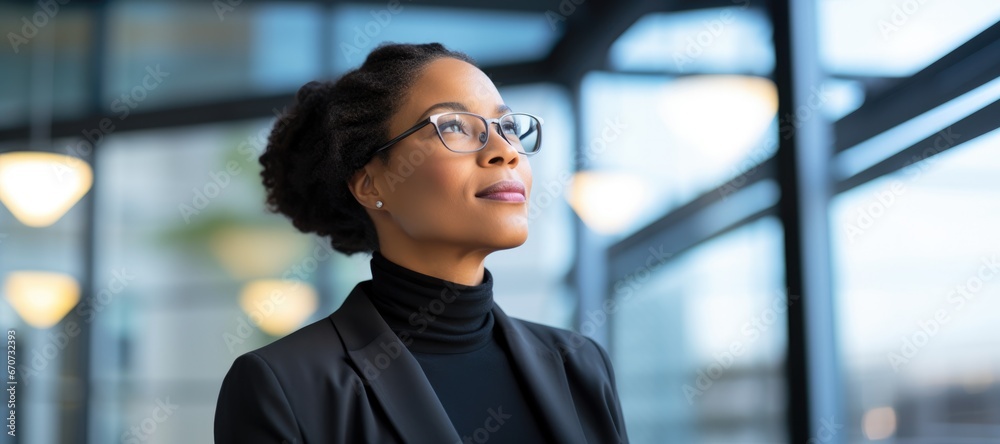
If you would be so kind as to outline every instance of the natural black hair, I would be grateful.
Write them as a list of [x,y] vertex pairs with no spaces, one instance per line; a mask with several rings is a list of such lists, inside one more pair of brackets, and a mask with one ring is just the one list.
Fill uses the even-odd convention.
[[[473,60],[463,53],[450,50],[437,43],[423,44],[382,44],[372,51],[361,66],[347,72],[335,81],[309,81],[298,90],[293,107],[278,118],[271,131],[266,149],[259,158],[268,211],[285,214],[299,231],[329,237],[333,248],[347,255],[378,250],[378,237],[371,219],[349,190],[347,180],[373,157],[371,153],[389,139],[388,124],[424,66],[437,59],[448,57],[474,64]],[[388,149],[378,154],[382,162],[388,162]]]

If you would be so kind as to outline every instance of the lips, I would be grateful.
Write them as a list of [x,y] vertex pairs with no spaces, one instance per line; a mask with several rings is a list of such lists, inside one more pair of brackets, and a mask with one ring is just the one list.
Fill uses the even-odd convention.
[[475,196],[479,198],[504,201],[521,202],[525,202],[525,187],[521,182],[513,180],[502,180],[491,185],[478,192]]

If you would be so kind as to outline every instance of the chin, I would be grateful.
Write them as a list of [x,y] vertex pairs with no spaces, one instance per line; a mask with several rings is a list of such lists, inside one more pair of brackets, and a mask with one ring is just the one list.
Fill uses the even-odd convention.
[[488,249],[492,251],[500,251],[513,249],[523,245],[524,241],[519,243],[499,244],[495,245],[491,245]]
[[491,223],[481,225],[474,233],[469,233],[475,240],[470,239],[473,243],[477,243],[488,249],[497,250],[502,250],[514,248],[524,244],[528,236],[528,229],[526,221],[515,223],[505,223],[501,224]]
[[528,231],[526,230],[497,230],[494,235],[491,236],[491,240],[495,242],[494,247],[499,250],[510,249],[518,247],[522,245],[526,242],[528,235]]
[[524,235],[517,238],[517,239],[510,243],[510,247],[508,248],[513,248],[518,247],[522,245],[526,242],[527,238],[527,233],[524,234]]

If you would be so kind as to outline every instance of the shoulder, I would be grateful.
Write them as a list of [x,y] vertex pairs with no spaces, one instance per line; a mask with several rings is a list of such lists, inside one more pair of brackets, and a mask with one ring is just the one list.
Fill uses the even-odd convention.
[[243,367],[257,368],[259,372],[277,380],[282,386],[295,385],[302,381],[311,380],[318,375],[328,372],[338,373],[350,370],[344,364],[345,350],[329,317],[324,317],[264,346],[242,354],[235,359],[231,371]]
[[342,356],[344,352],[341,342],[329,317],[328,316],[303,327],[267,345],[247,353],[256,355],[266,361],[278,363],[290,361],[297,361],[300,365],[305,360],[323,355],[338,354]]
[[[324,318],[260,348],[244,353],[236,358],[223,380],[218,397],[215,416],[215,442],[279,442],[283,439],[301,443],[303,430],[315,430],[320,421],[315,418],[317,414],[330,411],[330,404],[342,403],[353,395],[346,377],[350,370],[344,363],[341,343],[329,319]],[[315,397],[318,387],[332,388],[326,397]]]
[[[234,360],[223,382],[222,396],[227,392],[244,391],[249,396],[262,396],[275,405],[287,405],[290,410],[301,414],[319,403],[313,395],[320,386],[331,390],[327,393],[339,399],[350,398],[361,381],[350,365],[343,344],[330,319],[326,317],[304,327],[263,347],[244,353]],[[254,398],[257,403],[263,399]],[[328,402],[338,402],[332,399]]]

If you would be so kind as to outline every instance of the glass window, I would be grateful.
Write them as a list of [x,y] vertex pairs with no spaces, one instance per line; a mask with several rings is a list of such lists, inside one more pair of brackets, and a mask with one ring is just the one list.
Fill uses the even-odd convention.
[[967,41],[1000,19],[1000,2],[989,0],[959,0],[944,2],[909,0],[818,0],[820,59],[830,73],[876,77],[903,77],[911,75],[924,68]]
[[485,66],[537,60],[548,54],[559,35],[548,21],[544,13],[472,10],[411,5],[409,2],[390,1],[379,4],[350,4],[338,5],[333,16],[333,71],[339,73],[360,65],[370,51],[383,42],[414,43],[439,42],[451,49],[466,52],[481,66]]
[[228,2],[196,3],[155,2],[114,2],[109,21],[108,76],[105,80],[106,95],[102,105],[113,113],[125,115],[139,107],[153,107],[223,98],[244,98],[249,95],[293,91],[300,85],[321,75],[320,5],[279,3],[253,4],[247,1],[231,7]]
[[954,134],[950,127],[951,123],[967,117],[1000,99],[1000,78],[996,78],[939,106],[887,130],[840,153],[834,159],[835,173],[842,178],[846,178],[865,170],[905,148],[928,138],[934,138],[934,144],[945,146],[953,146],[963,142],[962,134]]
[[[211,435],[214,407],[223,376],[237,355],[268,343],[285,333],[271,333],[255,319],[276,316],[262,301],[244,305],[251,284],[286,277],[303,280],[320,301],[297,326],[326,316],[346,295],[367,268],[367,260],[328,254],[319,238],[298,233],[283,216],[265,213],[257,157],[265,146],[271,123],[268,119],[250,122],[115,134],[101,147],[98,178],[97,260],[95,268],[95,292],[106,295],[93,301],[93,377],[92,422],[94,442],[117,442],[145,419],[159,402],[184,406],[158,425],[155,438],[164,442],[199,442]],[[308,307],[307,299],[292,299],[287,292],[283,304],[290,302]],[[305,271],[291,277],[284,274],[295,266]]]
[[[34,106],[50,107],[53,118],[75,117],[87,112],[90,98],[91,14],[88,10],[64,5],[57,5],[60,9],[51,9],[55,14],[48,14],[35,4],[25,7],[6,4],[0,6],[0,29],[4,30],[4,45],[8,46],[0,54],[0,116],[0,128],[28,124]],[[51,69],[51,85],[37,85],[32,82],[49,76],[43,73],[47,69]]]
[[938,155],[915,162],[896,172],[846,192],[834,199],[831,209],[839,338],[847,384],[850,421],[848,428],[852,442],[885,439],[904,441],[986,442],[1000,438],[996,424],[1000,422],[1000,384],[1000,336],[996,335],[1000,309],[1000,231],[999,182],[1000,158],[995,148],[1000,141],[999,129]]
[[633,443],[689,442],[710,443],[773,443],[786,441],[784,366],[787,304],[797,301],[784,294],[782,263],[782,231],[778,220],[767,218],[749,224],[707,242],[671,260],[662,269],[639,269],[613,285],[615,305],[611,326],[611,349],[629,435]]
[[[606,228],[597,227],[598,231],[615,236],[624,236],[703,194],[721,186],[729,180],[756,171],[756,166],[774,154],[777,143],[776,92],[773,82],[762,77],[720,75],[672,77],[592,72],[585,77],[581,90],[583,135],[578,156],[587,169],[619,179],[604,180],[588,192],[596,213],[614,215],[615,220],[603,223]],[[578,210],[587,222],[587,214]],[[617,190],[614,194],[603,190]]]
[[[8,328],[16,330],[18,385],[16,389],[18,436],[26,442],[52,443],[73,440],[68,432],[52,425],[60,423],[62,417],[82,413],[77,397],[82,381],[75,377],[77,360],[87,347],[79,338],[81,321],[75,317],[72,306],[61,322],[46,328],[29,324],[24,313],[15,308],[10,299],[11,281],[25,272],[58,273],[59,277],[39,276],[40,280],[37,284],[27,284],[34,290],[38,284],[68,280],[79,290],[62,294],[83,297],[85,251],[83,241],[87,210],[85,201],[80,200],[52,225],[45,227],[29,227],[17,220],[5,205],[0,204],[0,301],[0,321],[5,335]],[[56,145],[70,143],[69,139],[55,140]]]
[[[11,50],[0,51],[0,64],[4,67],[0,72],[0,113],[3,117],[0,121],[0,127],[7,127],[26,123],[28,115],[29,90],[26,86],[30,75],[32,58],[30,40],[25,44],[17,45],[9,42],[10,37],[6,36],[4,45],[10,45]],[[0,29],[9,30],[17,35],[23,35],[22,27],[27,26],[21,21],[21,17],[29,17],[34,12],[31,7],[11,4],[6,2],[0,5]]]
[[703,9],[672,13],[654,13],[643,16],[615,41],[609,52],[609,62],[613,69],[623,71],[650,71],[676,73],[727,73],[736,72],[766,75],[771,73],[774,63],[773,46],[771,42],[771,25],[765,13],[757,9],[746,8],[749,2],[738,3],[734,1],[734,6],[726,8]]

